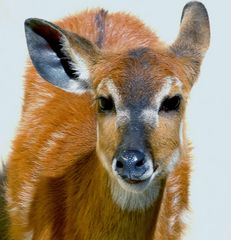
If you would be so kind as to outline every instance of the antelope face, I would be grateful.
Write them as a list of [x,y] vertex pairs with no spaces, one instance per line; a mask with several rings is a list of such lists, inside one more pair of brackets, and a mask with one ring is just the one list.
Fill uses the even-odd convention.
[[[96,80],[97,84],[96,89],[96,101],[98,116],[98,130],[97,153],[103,164],[112,176],[116,178],[121,186],[128,191],[139,192],[143,192],[152,182],[163,177],[172,170],[179,159],[180,135],[180,124],[183,115],[186,95],[183,87],[183,83],[176,77],[170,66],[171,61],[166,55],[166,62],[163,62],[162,56],[150,49],[144,48],[130,50],[116,57],[119,64],[115,64],[115,60],[104,62],[100,68],[105,72],[100,75],[101,80]],[[110,69],[109,73],[104,70]]]
[[198,2],[191,2],[184,7],[181,23],[180,32],[175,42],[171,46],[152,49],[148,48],[141,48],[129,49],[125,52],[113,53],[105,52],[86,39],[74,33],[68,32],[53,24],[39,19],[28,19],[25,23],[27,42],[31,59],[39,74],[50,83],[66,91],[81,95],[88,91],[92,92],[95,99],[97,115],[97,145],[96,149],[98,157],[110,176],[112,183],[112,195],[115,201],[123,208],[131,209],[144,208],[150,205],[158,194],[158,184],[160,180],[173,170],[180,158],[181,133],[181,125],[188,94],[198,75],[202,59],[209,45],[210,32],[207,12],[204,6]]

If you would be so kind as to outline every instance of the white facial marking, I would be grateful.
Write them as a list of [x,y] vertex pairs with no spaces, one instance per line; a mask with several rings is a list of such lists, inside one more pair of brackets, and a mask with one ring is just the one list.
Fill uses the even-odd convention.
[[139,210],[143,210],[151,206],[155,201],[159,195],[160,188],[160,184],[156,181],[151,181],[151,182],[148,188],[141,192],[135,191],[129,191],[124,185],[123,187],[124,182],[120,183],[119,184],[118,179],[111,178],[111,192],[113,200],[122,210],[132,211]]
[[182,83],[178,78],[170,76],[166,77],[164,79],[165,82],[162,87],[158,94],[156,95],[155,102],[158,107],[165,96],[166,97],[169,93],[171,89],[171,88],[174,84],[179,87],[178,88],[182,89],[183,84]]
[[[158,181],[158,177],[160,173],[158,169],[154,172],[153,171],[153,166],[149,166],[151,170],[147,172],[143,178],[144,182],[139,184],[130,184],[125,182],[118,174],[115,170],[116,166],[116,160],[114,159],[112,166],[113,175],[111,178],[111,192],[114,202],[124,210],[125,209],[129,211],[138,210],[143,210],[149,207],[157,198],[159,194],[160,186],[160,182]],[[150,176],[150,171],[154,173],[152,173],[150,178],[147,177]]]
[[167,170],[169,173],[173,171],[177,164],[179,163],[180,159],[180,152],[178,147],[173,153],[170,158],[167,168]]
[[182,89],[183,85],[183,83],[176,77],[172,77],[173,80],[177,86],[181,89]]
[[114,101],[114,102],[116,109],[116,121],[117,127],[127,124],[130,120],[130,110],[124,107],[122,102],[122,98],[119,92],[112,79],[104,79],[106,80],[102,80],[97,89],[98,90],[104,86],[106,86],[108,90]]
[[143,110],[142,109],[141,117],[140,115],[140,120],[149,125],[150,126],[154,127],[156,125],[158,118],[158,111],[154,109],[150,108],[148,108]]
[[[113,161],[112,166],[108,166],[108,160],[104,154],[104,153],[99,150],[98,140],[97,142],[97,153],[104,166],[108,171],[111,176],[111,192],[114,202],[118,204],[121,208],[129,211],[138,210],[142,210],[149,207],[157,198],[159,194],[160,185],[158,180],[164,170],[159,167],[154,173],[149,180],[147,177],[148,183],[140,184],[131,184],[124,182],[115,170],[116,161]],[[166,80],[159,93],[157,94],[153,103],[154,104],[153,108],[147,108],[143,110],[140,116],[140,120],[152,126],[156,125],[158,121],[158,112],[159,106],[164,97],[168,95],[174,82],[175,81],[178,86],[181,87],[181,82],[176,79],[172,77],[168,77],[164,80]],[[104,86],[106,86],[114,101],[116,107],[117,113],[117,125],[124,124],[130,121],[130,112],[128,109],[124,109],[121,96],[118,90],[112,80],[106,79],[99,84],[98,89]],[[171,172],[176,166],[180,159],[180,152],[178,147],[169,158],[169,162],[167,166],[167,172]],[[177,196],[173,201],[177,204],[178,200]],[[171,219],[172,223],[174,223],[176,219]],[[177,191],[177,189],[169,189],[172,191]]]
[[155,102],[158,107],[158,110],[160,105],[160,104],[164,97],[166,97],[169,93],[171,89],[173,82],[173,78],[171,77],[167,77],[163,80],[165,80],[165,82],[162,87],[160,91],[157,94],[155,100]]
[[156,109],[159,109],[160,105],[164,98],[165,97],[168,95],[174,83],[180,88],[182,88],[182,84],[180,80],[175,77],[170,76],[168,77],[167,77],[163,80],[165,81],[161,89],[156,95],[154,100],[152,103],[153,107],[149,107],[143,110],[140,117],[141,121],[142,121],[151,126],[159,125],[158,124],[158,110]]
[[105,83],[108,89],[114,100],[114,102],[117,107],[118,108],[122,106],[122,99],[120,94],[118,90],[113,81],[114,80],[109,79],[111,80],[107,80],[106,83]]
[[117,111],[116,120],[117,127],[119,127],[123,125],[126,125],[130,120],[130,112],[127,108],[126,110],[119,110]]

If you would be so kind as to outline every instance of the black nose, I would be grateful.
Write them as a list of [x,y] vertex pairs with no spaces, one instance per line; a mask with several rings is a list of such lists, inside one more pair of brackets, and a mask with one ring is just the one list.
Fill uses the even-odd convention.
[[148,170],[148,166],[147,166],[144,153],[137,150],[125,150],[127,151],[122,151],[117,157],[116,166],[115,170],[117,171],[119,175],[125,179],[134,180],[139,180],[142,175]]

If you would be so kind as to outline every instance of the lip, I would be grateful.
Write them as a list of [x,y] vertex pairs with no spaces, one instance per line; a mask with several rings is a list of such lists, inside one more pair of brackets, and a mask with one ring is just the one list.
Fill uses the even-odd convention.
[[144,179],[130,179],[126,178],[128,179],[121,178],[121,180],[122,180],[129,184],[134,185],[144,184],[152,180],[155,175],[156,175],[157,171],[156,171],[158,167],[158,165],[156,165],[153,170],[152,174],[148,177]]
[[134,192],[143,192],[149,186],[153,179],[155,174],[153,172],[152,175],[149,177],[143,180],[134,180],[124,179],[120,177],[117,178],[120,185],[125,189]]
[[144,192],[156,178],[157,177],[160,175],[161,170],[158,164],[157,163],[154,167],[152,174],[148,177],[144,179],[130,180],[128,179],[124,179],[120,177],[119,178],[118,180],[123,188],[124,185],[124,188],[131,190],[130,191],[139,193],[140,192]]
[[138,184],[143,182],[146,180],[134,180],[129,179],[125,180],[127,183],[132,184]]
[[136,179],[125,179],[121,178],[121,180],[122,180],[129,184],[134,185],[141,184],[146,182],[149,181],[152,175],[151,176],[145,179],[141,179],[143,180],[139,179],[135,180]]

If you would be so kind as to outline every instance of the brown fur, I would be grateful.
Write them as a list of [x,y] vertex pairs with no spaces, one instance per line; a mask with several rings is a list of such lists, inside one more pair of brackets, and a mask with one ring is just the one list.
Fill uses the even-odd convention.
[[[97,120],[105,132],[100,132],[101,138],[101,147],[112,157],[121,137],[114,125],[115,119],[111,118],[106,121],[97,116],[93,96],[89,93],[78,95],[72,94],[55,87],[42,79],[29,61],[25,76],[25,91],[22,115],[17,135],[13,143],[13,150],[10,156],[8,167],[8,187],[7,191],[8,209],[11,224],[9,233],[14,240],[26,239],[25,234],[33,230],[33,240],[51,239],[110,240],[126,239],[149,240],[179,239],[182,235],[185,224],[180,217],[183,210],[188,210],[188,192],[190,168],[190,145],[185,137],[180,149],[181,155],[181,161],[172,172],[161,180],[161,188],[158,198],[148,209],[133,211],[123,210],[113,202],[108,186],[110,178],[96,155],[96,126]],[[109,76],[113,79],[124,97],[128,96],[127,91],[123,92],[124,86],[129,83],[124,80],[124,73],[131,76],[129,64],[137,66],[135,76],[148,74],[153,77],[149,81],[151,92],[160,88],[160,82],[163,77],[171,75],[176,77],[182,81],[184,101],[179,113],[174,119],[171,126],[165,118],[160,122],[160,126],[149,135],[152,143],[151,149],[161,159],[172,152],[175,147],[179,146],[178,135],[180,125],[179,120],[184,118],[184,112],[187,101],[188,94],[191,88],[191,79],[195,80],[199,70],[191,64],[192,59],[187,56],[182,58],[176,57],[173,51],[163,45],[154,34],[135,17],[122,13],[105,14],[97,9],[85,12],[65,18],[57,23],[60,27],[84,37],[92,42],[102,46],[103,52],[98,62],[90,70],[95,90],[101,81]],[[140,72],[143,68],[139,66],[140,57],[127,56],[132,45],[132,49],[141,48],[151,49],[153,56],[143,54],[145,65],[147,58],[152,62],[148,63],[156,69],[150,67],[148,71]],[[168,132],[168,126],[177,130]],[[175,222],[170,226],[170,221],[173,217]],[[164,160],[158,164],[166,164]],[[142,97],[143,90],[139,93]],[[109,147],[108,142],[113,142]],[[102,27],[104,31],[98,31]],[[170,94],[174,94],[173,88]]]

